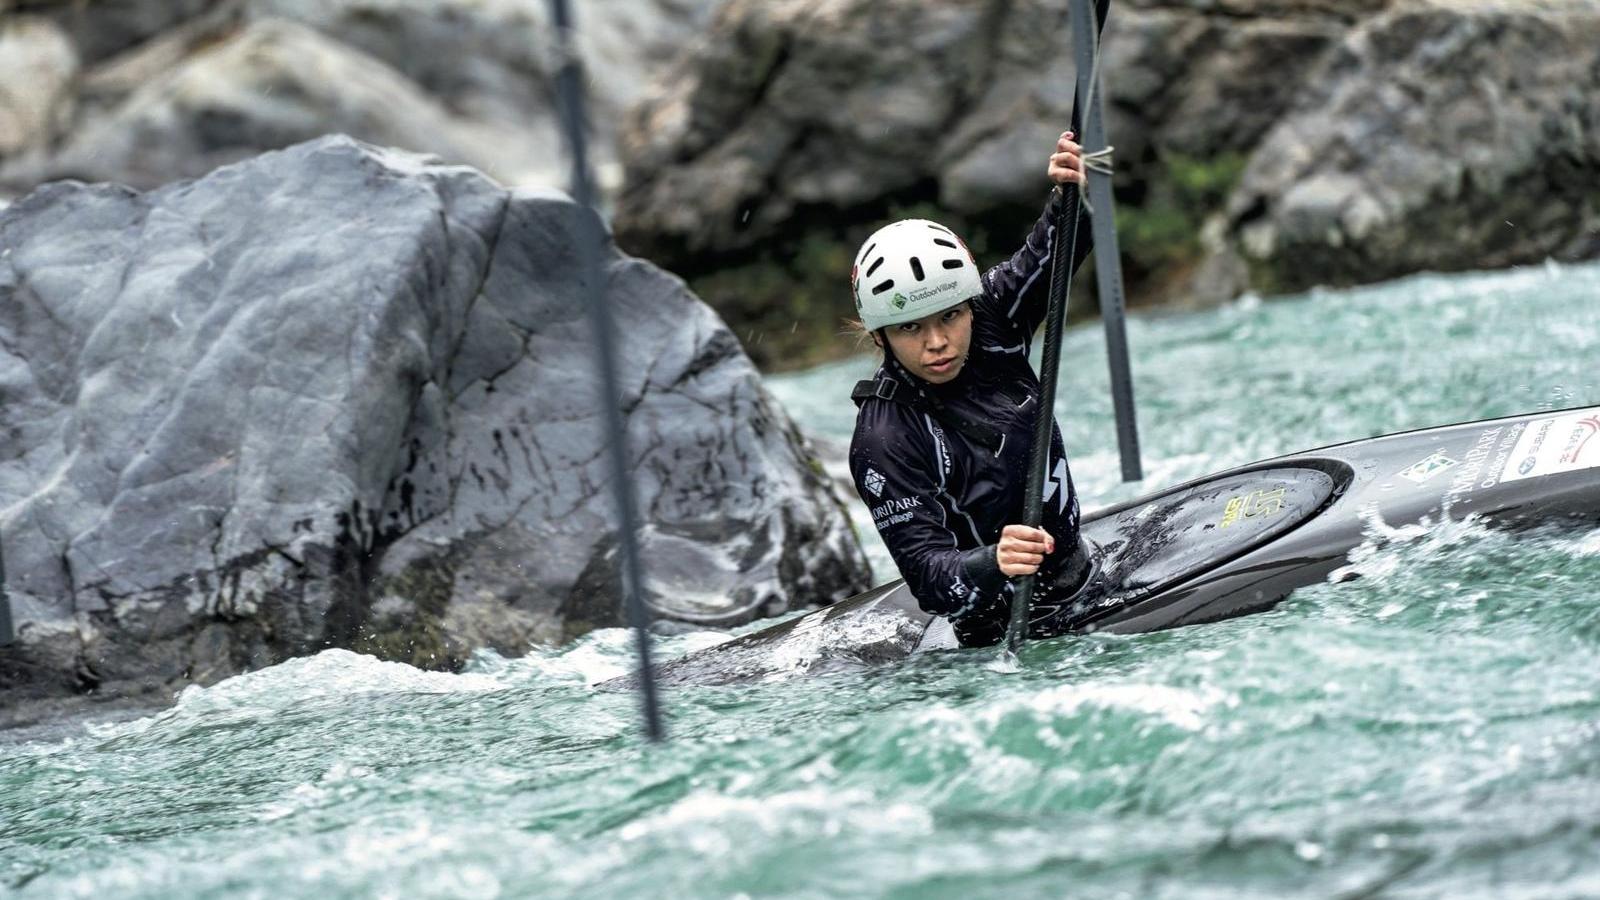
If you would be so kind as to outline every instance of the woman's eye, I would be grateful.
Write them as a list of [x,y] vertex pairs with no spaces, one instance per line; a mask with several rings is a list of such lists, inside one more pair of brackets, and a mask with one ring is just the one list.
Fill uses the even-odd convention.
[[919,327],[917,323],[905,323],[900,326],[900,331],[903,333],[915,333]]
[[960,309],[953,309],[945,313],[943,320],[946,322],[951,322],[960,316]]

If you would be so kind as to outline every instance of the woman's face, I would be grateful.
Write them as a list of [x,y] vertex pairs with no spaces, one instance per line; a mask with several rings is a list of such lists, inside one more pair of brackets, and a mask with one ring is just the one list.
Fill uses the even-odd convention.
[[[956,307],[910,322],[888,327],[882,331],[887,335],[890,350],[903,367],[912,374],[932,384],[943,384],[957,377],[967,358],[972,334],[972,316],[970,304],[964,302]],[[876,332],[873,340],[879,340]]]

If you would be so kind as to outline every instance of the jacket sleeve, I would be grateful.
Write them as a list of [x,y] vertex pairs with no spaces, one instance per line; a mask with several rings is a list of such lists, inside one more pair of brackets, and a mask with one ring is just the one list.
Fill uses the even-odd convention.
[[[1055,218],[1061,206],[1079,207],[1075,187],[1062,190],[1053,190],[1043,213],[1026,238],[1022,247],[1009,258],[986,271],[982,277],[985,290],[985,302],[989,303],[993,314],[1019,328],[1028,341],[1047,314]],[[1092,229],[1086,212],[1079,209],[1073,267],[1075,273],[1092,251]]]
[[857,493],[870,510],[874,524],[922,610],[931,614],[957,619],[1001,601],[1007,580],[999,569],[993,543],[960,549],[956,529],[970,528],[965,522],[950,522],[941,498],[943,491],[936,446],[917,446],[914,434],[895,433],[876,435],[869,432],[855,440],[850,456],[850,466]]

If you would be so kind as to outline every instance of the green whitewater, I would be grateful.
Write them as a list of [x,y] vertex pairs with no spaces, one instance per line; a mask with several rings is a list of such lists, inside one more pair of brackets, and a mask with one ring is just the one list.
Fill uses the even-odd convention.
[[[634,698],[588,687],[628,667],[629,637],[618,629],[512,661],[485,653],[463,674],[428,673],[336,650],[184,693],[173,708],[142,718],[0,735],[0,893],[22,897],[1036,897],[1533,897],[1600,896],[1600,531],[1503,535],[1469,522],[1374,533],[1353,562],[1363,579],[1304,590],[1269,614],[1161,634],[1060,639],[1026,646],[1019,675],[991,670],[992,650],[933,654],[894,666],[747,686],[673,689],[666,697],[671,743],[651,748],[640,741]],[[1600,401],[1600,267],[1552,267],[1414,280],[1131,323],[1149,489],[1252,459],[1395,430]],[[1094,327],[1068,332],[1059,410],[1082,493],[1091,506],[1128,498],[1139,489],[1119,484],[1102,348]],[[873,365],[865,357],[772,382],[835,468],[852,421],[847,389]],[[712,644],[725,636],[699,632],[662,641],[664,656]],[[893,574],[874,544],[879,575]]]

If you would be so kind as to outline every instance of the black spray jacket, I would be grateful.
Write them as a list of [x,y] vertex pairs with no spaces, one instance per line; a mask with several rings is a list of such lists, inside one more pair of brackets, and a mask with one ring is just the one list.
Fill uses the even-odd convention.
[[[889,353],[874,379],[895,383],[883,392],[898,395],[899,400],[873,396],[861,399],[849,459],[853,480],[896,564],[925,612],[950,618],[964,647],[993,644],[1004,634],[1012,586],[999,569],[994,550],[1004,525],[1021,523],[1029,451],[1040,392],[1039,379],[1027,360],[1033,335],[1046,313],[1055,210],[1062,197],[1057,191],[1020,251],[982,275],[983,294],[973,302],[973,331],[969,356],[957,378],[934,386],[906,372]],[[1079,506],[1058,429],[1053,427],[1050,475],[1045,486],[1043,528],[1055,538],[1057,551],[1049,556],[1040,574],[1042,583],[1051,579],[1053,567],[1078,540]],[[998,453],[917,405],[904,402],[904,391],[923,392],[955,416],[985,423],[1004,437]],[[1080,219],[1074,269],[1090,251],[1089,226]]]

